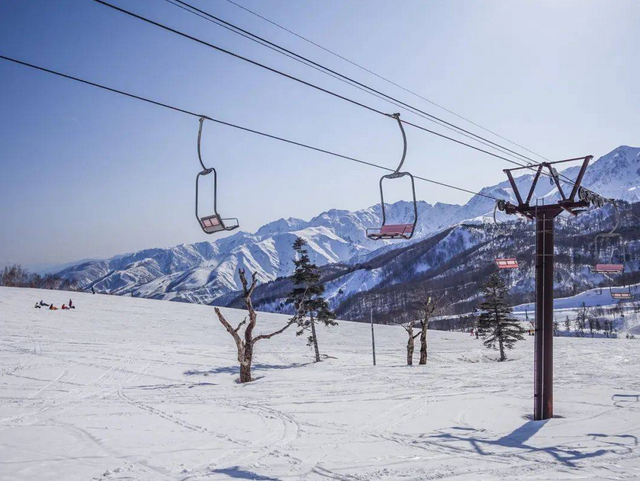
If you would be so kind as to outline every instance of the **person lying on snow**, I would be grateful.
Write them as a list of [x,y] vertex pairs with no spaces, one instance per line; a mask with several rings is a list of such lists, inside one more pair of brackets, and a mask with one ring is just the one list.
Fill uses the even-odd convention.
[[61,309],[64,310],[69,310],[69,308],[64,304],[63,303]]
[[47,307],[50,305],[45,303],[41,300],[41,301],[39,303],[41,307]]
[[39,302],[36,302],[35,307],[35,308],[39,308],[37,309],[41,308],[41,306]]
[[75,305],[74,307],[72,300],[70,299],[68,304],[68,308],[71,309],[75,309]]
[[59,310],[52,304],[49,306],[49,310]]

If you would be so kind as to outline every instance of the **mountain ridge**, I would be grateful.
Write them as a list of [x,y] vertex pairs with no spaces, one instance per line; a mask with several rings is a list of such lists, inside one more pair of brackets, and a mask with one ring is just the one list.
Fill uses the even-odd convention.
[[[223,298],[241,288],[237,273],[239,268],[256,272],[260,283],[267,283],[290,274],[293,269],[291,245],[296,237],[301,236],[308,241],[311,260],[320,266],[335,264],[359,264],[429,238],[462,222],[481,223],[491,221],[495,200],[475,194],[468,202],[462,205],[418,201],[419,221],[413,240],[400,242],[375,242],[365,237],[366,228],[381,225],[381,206],[376,205],[352,212],[335,208],[322,212],[308,221],[292,217],[279,219],[265,224],[254,233],[240,231],[230,236],[212,242],[206,241],[166,248],[153,248],[116,256],[106,260],[86,261],[66,267],[57,274],[85,289],[93,288],[100,292],[207,304]],[[640,201],[640,148],[620,146],[593,163],[584,180],[585,186],[606,196],[633,202]],[[399,201],[386,205],[388,221],[402,220],[414,210],[411,202]],[[507,180],[483,189],[478,193],[515,202],[515,197]],[[545,203],[557,196],[557,188],[541,179],[533,198]],[[533,175],[525,174],[515,179],[522,190],[528,189]],[[576,167],[571,167],[561,172],[570,177],[575,176]],[[500,214],[501,221],[507,215]]]

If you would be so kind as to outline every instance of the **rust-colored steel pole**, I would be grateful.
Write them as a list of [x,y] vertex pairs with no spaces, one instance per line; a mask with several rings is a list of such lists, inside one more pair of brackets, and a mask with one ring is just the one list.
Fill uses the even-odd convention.
[[545,420],[553,417],[553,295],[554,269],[554,219],[561,211],[556,207],[543,207],[535,214],[537,227],[536,234],[536,303],[535,326],[535,347],[534,410],[534,420]]

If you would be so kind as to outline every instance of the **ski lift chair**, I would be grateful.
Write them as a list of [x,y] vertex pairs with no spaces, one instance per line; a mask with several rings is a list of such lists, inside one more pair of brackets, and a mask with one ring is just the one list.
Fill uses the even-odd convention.
[[631,292],[631,287],[617,287],[619,288],[610,287],[610,293],[612,298],[615,299],[624,299],[626,300],[633,299],[633,295]]
[[624,270],[624,264],[615,264],[597,263],[591,270],[593,273],[608,274],[622,273]]
[[[496,258],[495,263],[498,269],[518,269],[519,267],[517,259],[512,257],[507,258]],[[497,210],[504,211],[506,207],[506,202],[503,200],[498,200],[495,205],[494,210],[493,216],[494,222],[498,236],[507,235],[500,228],[500,223],[498,223],[496,215]]]
[[[612,243],[617,243],[619,247],[617,250],[612,245],[610,248],[610,252],[608,256],[605,255],[603,259],[598,260],[596,264],[591,269],[592,273],[607,274],[618,274],[624,272],[624,264],[626,257],[626,250],[619,234],[612,233],[597,235],[595,242],[595,251],[596,257],[600,257],[604,241],[608,239],[612,240]],[[614,257],[618,251],[618,257],[614,258]]]
[[[217,171],[213,168],[207,168],[204,164],[201,155],[201,140],[203,123],[206,118],[200,118],[200,124],[198,136],[198,155],[199,161],[203,168],[198,174],[196,178],[195,199],[195,211],[196,217],[203,231],[208,234],[211,234],[223,231],[230,231],[239,228],[239,222],[237,218],[222,218],[217,210]],[[205,215],[201,216],[199,208],[199,192],[200,178],[213,174],[213,212]]]
[[[611,240],[610,252],[608,258],[605,253],[604,259],[597,260],[595,266],[591,268],[592,273],[609,274],[615,274],[624,272],[624,265],[626,258],[626,253],[625,246],[621,238],[620,234],[615,232],[619,224],[619,211],[616,203],[613,202],[616,215],[616,220],[615,225],[611,231],[607,233],[597,235],[595,238],[595,257],[599,258],[604,244],[606,240]],[[614,259],[617,250],[619,256],[614,261]],[[614,248],[614,244],[618,244],[618,249]]]
[[[411,173],[400,171],[405,159],[407,150],[407,142],[406,135],[398,114],[392,115],[397,121],[400,128],[404,144],[402,158],[397,168],[393,173],[382,176],[379,183],[381,203],[382,221],[382,226],[379,228],[366,228],[366,235],[369,239],[376,240],[391,240],[402,239],[406,240],[411,239],[414,233],[418,218],[418,212],[414,177]],[[413,206],[413,219],[409,222],[397,224],[387,224],[386,211],[384,197],[383,183],[385,179],[391,180],[403,177],[409,177],[411,183]]]
[[517,259],[513,258],[496,258],[495,261],[496,265],[498,269],[517,269],[519,268]]

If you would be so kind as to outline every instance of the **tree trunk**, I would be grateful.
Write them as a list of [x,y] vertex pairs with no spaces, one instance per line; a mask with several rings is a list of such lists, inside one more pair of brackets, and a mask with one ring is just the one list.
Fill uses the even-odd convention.
[[499,339],[499,344],[500,360],[501,362],[506,360],[506,356],[505,354],[503,342],[502,338]]
[[251,369],[253,354],[253,340],[249,339],[244,342],[243,347],[242,355],[239,359],[240,365],[240,382],[243,383],[252,381],[251,374]]
[[407,353],[407,365],[412,366],[413,362],[414,344],[413,329],[409,330],[408,331]]
[[244,361],[240,363],[240,382],[243,383],[251,382],[252,381],[251,370],[251,361]]
[[315,322],[313,318],[313,316],[311,316],[310,322],[312,334],[313,342],[315,353],[315,362],[320,362],[320,356],[317,337],[316,335],[316,331]]
[[420,356],[419,365],[426,365],[427,361],[427,329],[428,321],[425,320],[422,325],[422,331],[420,335],[420,340],[421,344],[420,349]]

